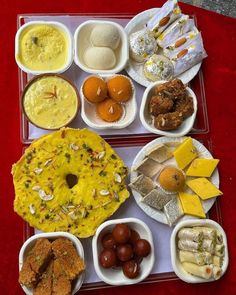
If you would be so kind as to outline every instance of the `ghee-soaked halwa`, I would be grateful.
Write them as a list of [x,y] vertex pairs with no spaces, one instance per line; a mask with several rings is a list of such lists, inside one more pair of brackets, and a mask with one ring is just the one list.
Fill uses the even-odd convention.
[[59,130],[44,136],[35,141],[26,149],[24,154],[18,162],[12,166],[12,171],[15,190],[14,210],[32,226],[47,232],[52,231],[67,231],[81,238],[92,236],[100,224],[117,210],[124,201],[130,196],[125,184],[125,178],[127,174],[127,170],[122,159],[116,153],[107,142],[95,133],[86,129],[80,129],[63,128]]

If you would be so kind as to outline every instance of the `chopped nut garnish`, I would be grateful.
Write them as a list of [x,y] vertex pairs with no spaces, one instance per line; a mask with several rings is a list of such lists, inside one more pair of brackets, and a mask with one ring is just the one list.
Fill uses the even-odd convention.
[[41,172],[44,170],[41,168],[35,168],[34,171],[34,173],[38,175],[42,173]]
[[71,149],[75,151],[79,150],[79,147],[73,143],[72,143],[69,145]]
[[115,181],[119,183],[121,183],[122,180],[120,174],[114,172]]
[[111,193],[107,190],[101,190],[99,193],[104,196],[109,195]]
[[44,164],[44,166],[47,166],[52,163],[53,160],[52,159],[48,159]]
[[38,185],[35,186],[34,187],[33,185],[32,190],[37,191],[38,191],[42,188]]
[[35,214],[36,210],[35,211],[35,206],[32,204],[30,204],[29,207],[30,212],[33,216]]
[[96,157],[98,159],[102,159],[105,155],[105,151],[102,151],[98,153]]
[[47,195],[44,190],[40,189],[38,192],[41,199],[45,201],[49,201],[53,199],[55,197],[52,195]]

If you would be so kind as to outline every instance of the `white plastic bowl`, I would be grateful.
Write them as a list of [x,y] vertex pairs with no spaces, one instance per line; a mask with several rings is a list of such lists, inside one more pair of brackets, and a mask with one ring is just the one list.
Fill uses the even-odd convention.
[[[62,73],[68,69],[71,65],[73,61],[73,47],[72,36],[68,28],[63,24],[59,22],[51,21],[32,21],[27,23],[26,23],[19,28],[16,34],[15,39],[15,59],[17,64],[20,68],[22,70],[27,73],[33,74],[35,75],[47,73]],[[22,64],[17,57],[19,53],[20,49],[19,43],[20,41],[20,36],[23,31],[28,27],[32,26],[33,25],[42,25],[42,24],[51,26],[65,33],[68,43],[68,53],[66,62],[64,66],[60,68],[53,70],[39,70],[41,71],[31,69]]]
[[[83,71],[94,74],[111,74],[117,73],[123,70],[128,62],[129,54],[128,39],[123,27],[118,24],[114,22],[108,21],[94,20],[90,20],[82,23],[76,30],[74,36],[74,61]],[[90,43],[90,36],[91,32],[95,25],[99,24],[109,24],[115,26],[118,30],[120,34],[121,39],[121,43],[115,51],[117,57],[117,61],[116,65],[112,68],[108,70],[96,69],[89,68],[84,62],[83,55],[86,49],[92,46]]]
[[[99,278],[106,283],[110,285],[120,286],[121,285],[129,285],[138,283],[142,281],[150,274],[154,264],[155,259],[154,252],[154,246],[153,241],[152,234],[150,230],[146,224],[142,221],[138,219],[134,218],[126,218],[120,219],[110,220],[105,222],[99,226],[93,238],[92,242],[93,258],[95,270]],[[115,225],[120,223],[124,223],[128,225],[139,233],[141,238],[148,240],[151,246],[151,253],[146,257],[142,261],[140,265],[140,274],[137,278],[131,279],[127,278],[123,273],[122,268],[112,269],[106,269],[100,266],[98,257],[100,252],[102,251],[101,239],[104,233],[111,231]]]
[[[101,119],[96,113],[96,104],[94,103],[90,103],[85,97],[83,93],[83,83],[80,89],[81,105],[81,116],[83,120],[86,124],[92,128],[97,129],[121,129],[126,127],[130,125],[134,120],[136,116],[137,111],[136,94],[134,85],[132,81],[129,77],[125,76],[126,78],[130,80],[132,87],[133,94],[132,95],[131,99],[124,103],[122,103],[123,109],[123,116],[118,121],[114,122],[107,122]],[[95,75],[105,80],[106,81],[110,78],[115,76],[117,75],[103,75],[99,76]],[[90,77],[92,76],[88,76],[85,80]]]
[[152,116],[149,112],[148,109],[149,104],[151,97],[152,97],[155,86],[156,86],[164,83],[168,81],[157,81],[148,86],[144,92],[141,104],[140,111],[140,119],[144,127],[149,131],[156,134],[171,137],[178,137],[186,135],[192,128],[196,117],[197,109],[197,99],[195,94],[189,87],[185,87],[188,93],[193,99],[194,112],[193,113],[190,117],[186,118],[180,126],[180,127],[174,130],[168,131],[158,130],[160,129],[155,128],[153,123]]
[[[37,238],[46,238],[52,241],[58,238],[62,237],[71,240],[76,249],[79,256],[83,259],[84,259],[84,252],[83,247],[79,239],[77,238],[73,235],[69,233],[65,232],[55,232],[51,233],[41,233],[33,235],[33,236],[26,240],[24,244],[23,244],[19,253],[19,271],[22,268],[24,260],[27,255],[27,254],[32,248],[36,242]],[[76,293],[80,288],[84,280],[85,274],[84,272],[76,278],[73,282],[73,284],[72,295]],[[23,285],[21,285],[24,292],[28,295],[32,295],[33,293],[32,289],[30,289]]]
[[188,283],[203,283],[215,281],[215,279],[214,278],[208,279],[201,278],[190,274],[185,271],[182,266],[180,261],[179,260],[177,252],[177,237],[178,231],[182,228],[186,227],[199,226],[205,226],[217,229],[222,235],[223,239],[223,243],[225,247],[225,254],[222,267],[222,277],[225,272],[228,266],[229,256],[228,258],[228,253],[227,240],[226,235],[222,227],[216,222],[212,220],[208,219],[196,219],[194,220],[185,220],[178,223],[175,227],[171,235],[170,243],[171,253],[171,260],[174,271],[179,278],[184,281]]

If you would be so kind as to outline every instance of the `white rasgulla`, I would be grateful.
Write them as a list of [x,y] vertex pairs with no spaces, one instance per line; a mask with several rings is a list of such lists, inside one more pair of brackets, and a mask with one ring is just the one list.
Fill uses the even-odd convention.
[[101,25],[96,25],[93,29],[91,33],[90,38],[92,45],[102,47],[108,47],[114,50],[119,46],[120,40],[120,34],[118,30],[114,25],[106,24],[99,24]]
[[84,61],[86,65],[90,68],[100,70],[106,70],[110,69],[114,67],[116,63],[116,58],[114,53],[113,50],[107,47],[91,47],[87,49],[84,54]]

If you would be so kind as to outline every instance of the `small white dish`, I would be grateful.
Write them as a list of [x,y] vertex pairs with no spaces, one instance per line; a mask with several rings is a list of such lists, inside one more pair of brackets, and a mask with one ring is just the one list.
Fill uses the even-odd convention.
[[[79,239],[77,238],[73,235],[69,233],[65,232],[53,232],[51,233],[42,233],[36,234],[31,237],[25,241],[25,242],[22,246],[19,253],[19,270],[21,270],[25,258],[36,242],[37,238],[46,238],[51,241],[61,237],[69,239],[73,244],[79,256],[84,260],[84,252],[83,247]],[[76,293],[81,287],[84,280],[85,274],[84,272],[76,278],[73,282],[73,284],[72,295]],[[33,290],[26,287],[27,286],[21,285],[23,290],[27,295],[31,295],[33,294]]]
[[222,268],[222,273],[221,278],[225,272],[228,266],[229,257],[228,256],[227,238],[225,233],[222,227],[216,222],[212,220],[208,219],[196,219],[194,220],[185,220],[178,223],[175,227],[171,235],[170,243],[171,253],[171,260],[174,271],[179,278],[184,281],[188,283],[203,283],[215,281],[215,279],[214,278],[206,279],[195,276],[190,274],[185,271],[181,265],[181,263],[179,260],[177,252],[177,237],[178,231],[182,228],[186,227],[201,226],[205,226],[216,229],[216,230],[220,232],[223,238],[223,243],[225,247],[225,253]]
[[[94,20],[90,20],[82,23],[76,30],[74,34],[74,61],[83,71],[94,74],[111,74],[117,73],[123,70],[128,62],[129,54],[128,39],[123,27],[118,24],[114,22],[108,21]],[[83,57],[84,53],[88,48],[93,47],[90,41],[90,35],[94,27],[100,24],[109,24],[116,27],[118,29],[121,39],[120,44],[116,50],[114,50],[115,55],[117,61],[114,67],[108,70],[96,69],[89,68],[85,63]]]
[[[155,259],[154,252],[154,246],[153,241],[152,234],[150,230],[146,224],[142,221],[138,219],[134,218],[124,218],[122,219],[116,219],[107,221],[101,224],[98,228],[93,238],[92,242],[93,258],[95,270],[99,278],[106,283],[110,285],[120,286],[121,285],[129,285],[138,283],[142,281],[150,274],[154,264]],[[120,223],[124,223],[128,225],[139,233],[141,238],[148,240],[151,246],[151,251],[149,255],[143,259],[140,265],[140,274],[137,278],[131,279],[127,278],[123,273],[122,268],[112,269],[106,269],[100,266],[98,257],[100,252],[102,251],[101,239],[104,233],[111,231],[115,225]]]
[[[22,71],[35,75],[47,73],[57,73],[59,74],[65,72],[71,65],[73,61],[73,47],[72,36],[68,28],[63,24],[59,22],[53,21],[33,21],[26,23],[19,28],[16,34],[15,39],[15,59],[17,64],[20,68]],[[24,30],[31,26],[38,25],[44,25],[42,24],[51,26],[61,31],[66,35],[68,44],[68,52],[66,62],[63,66],[63,67],[53,70],[47,69],[49,70],[33,70],[27,67],[19,61],[18,56],[18,55],[20,51],[20,43],[19,45],[21,35]]]
[[[83,120],[86,124],[92,128],[97,129],[121,129],[126,127],[130,125],[134,120],[136,116],[137,111],[136,94],[134,85],[132,81],[129,77],[125,76],[131,83],[133,93],[131,99],[124,103],[122,103],[123,109],[123,116],[118,121],[114,122],[107,122],[101,119],[96,113],[96,103],[90,103],[85,97],[83,93],[83,83],[80,89],[81,107],[81,116]],[[98,76],[106,81],[113,77],[117,75],[100,75],[102,76]],[[85,80],[90,77],[92,76],[90,74]]]
[[193,101],[193,103],[194,111],[192,115],[184,120],[182,124],[178,128],[174,130],[166,131],[155,128],[154,124],[153,123],[152,115],[150,114],[148,109],[150,100],[153,94],[153,90],[157,84],[158,85],[159,85],[169,81],[157,81],[148,86],[144,92],[140,108],[140,119],[144,127],[149,131],[156,134],[164,136],[173,137],[180,137],[185,135],[190,132],[194,124],[197,112],[197,99],[195,93],[188,87],[186,87],[186,91],[188,92],[188,95],[192,97]]

